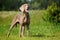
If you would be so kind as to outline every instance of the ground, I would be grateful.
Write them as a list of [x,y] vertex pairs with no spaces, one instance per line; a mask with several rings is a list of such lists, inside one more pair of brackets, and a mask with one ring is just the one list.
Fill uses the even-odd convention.
[[57,24],[57,25],[54,23],[52,23],[46,20],[48,17],[46,15],[49,13],[45,10],[31,10],[30,13],[30,19],[31,17],[30,21],[31,19],[30,26],[30,37],[27,37],[26,34],[26,28],[24,34],[25,37],[21,38],[20,36],[19,38],[19,23],[16,28],[16,26],[15,26],[12,31],[9,38],[6,36],[10,26],[10,24],[15,14],[16,16],[17,13],[21,13],[22,12],[14,11],[0,11],[0,40],[60,40],[60,24]]

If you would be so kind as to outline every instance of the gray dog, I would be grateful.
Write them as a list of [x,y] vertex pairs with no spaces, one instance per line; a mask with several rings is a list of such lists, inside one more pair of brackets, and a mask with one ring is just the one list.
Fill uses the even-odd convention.
[[18,22],[20,25],[20,33],[19,31],[20,37],[21,37],[25,36],[23,35],[24,33],[25,25],[27,28],[27,37],[29,34],[29,30],[30,18],[28,8],[29,10],[29,4],[23,4],[19,9],[19,11],[20,9],[23,14],[16,14],[13,19],[9,30],[7,34],[7,37],[9,37],[11,31],[15,24],[16,25]]

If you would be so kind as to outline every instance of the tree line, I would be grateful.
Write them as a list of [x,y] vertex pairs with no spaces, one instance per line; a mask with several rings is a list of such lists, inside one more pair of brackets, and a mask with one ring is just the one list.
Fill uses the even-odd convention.
[[22,4],[26,3],[30,4],[32,9],[47,9],[48,5],[49,7],[54,1],[59,8],[60,6],[60,0],[0,0],[0,11],[3,10],[18,10],[18,9]]

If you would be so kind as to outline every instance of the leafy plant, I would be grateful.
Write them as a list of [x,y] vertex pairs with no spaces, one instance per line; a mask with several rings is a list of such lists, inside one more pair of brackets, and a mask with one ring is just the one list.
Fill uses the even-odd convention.
[[58,7],[57,7],[56,3],[52,3],[52,5],[50,6],[48,6],[47,11],[48,11],[50,16],[49,19],[51,21],[56,22],[60,22],[60,8]]

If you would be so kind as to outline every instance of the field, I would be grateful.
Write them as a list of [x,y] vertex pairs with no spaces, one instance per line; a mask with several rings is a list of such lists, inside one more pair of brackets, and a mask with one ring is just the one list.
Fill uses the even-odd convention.
[[[57,25],[55,23],[49,22],[50,21],[44,20],[48,18],[48,16],[46,16],[48,13],[46,10],[32,10],[30,11],[31,22],[30,22],[30,37],[28,37],[26,36],[26,28],[24,34],[25,37],[22,38],[19,37],[19,23],[17,27],[15,26],[12,31],[9,38],[5,36],[6,36],[10,26],[10,24],[15,14],[17,14],[17,13],[22,13],[17,11],[0,11],[0,40],[60,40],[60,24],[57,24]],[[45,18],[45,19],[44,18]]]

